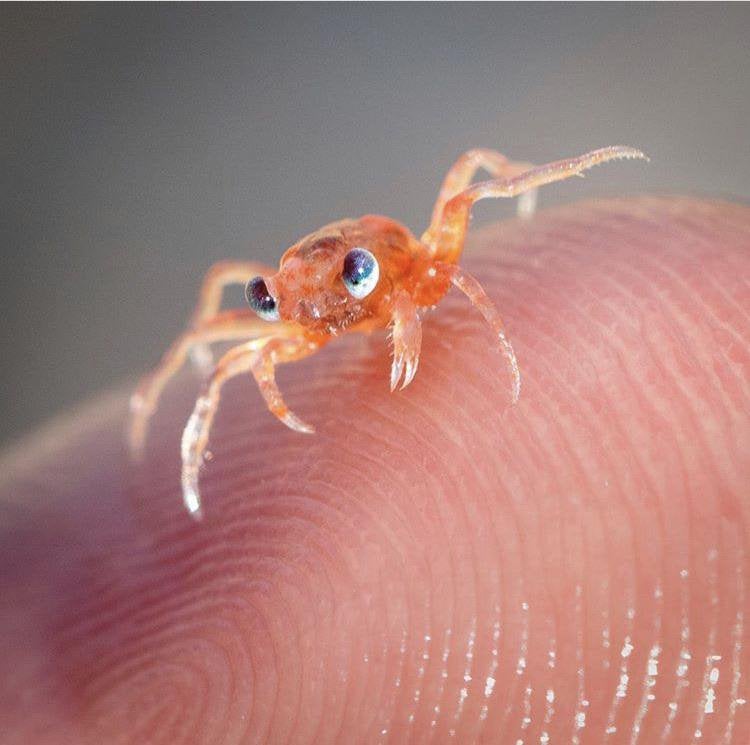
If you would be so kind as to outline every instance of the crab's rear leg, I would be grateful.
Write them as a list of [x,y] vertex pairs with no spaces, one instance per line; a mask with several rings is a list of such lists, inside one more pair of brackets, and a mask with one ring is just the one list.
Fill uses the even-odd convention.
[[128,440],[131,453],[135,458],[140,457],[145,440],[149,421],[156,408],[161,394],[169,380],[177,373],[184,363],[187,356],[197,345],[207,345],[217,342],[239,341],[266,335],[272,327],[247,308],[220,313],[209,319],[203,321],[180,336],[170,347],[155,370],[143,379],[130,400],[131,416],[128,429]]
[[614,146],[589,152],[579,157],[555,162],[533,168],[512,178],[498,179],[476,183],[448,200],[443,209],[437,226],[428,230],[423,239],[431,248],[437,260],[452,263],[456,262],[462,250],[472,206],[481,199],[507,197],[516,197],[547,184],[577,175],[594,166],[611,160],[637,158],[647,159],[643,153],[633,148],[622,146]]
[[[468,187],[479,170],[484,170],[496,178],[510,178],[530,170],[534,166],[529,163],[511,161],[497,150],[477,148],[466,151],[460,156],[446,173],[433,208],[430,226],[421,239],[424,243],[430,243],[430,237],[435,235],[441,222],[444,207],[448,201]],[[527,217],[534,213],[536,202],[536,189],[521,195],[518,204],[517,211],[519,216]]]
[[470,274],[457,265],[438,262],[435,269],[438,275],[448,278],[453,285],[466,295],[466,296],[491,327],[499,344],[501,350],[506,360],[508,369],[511,379],[511,397],[514,404],[518,401],[520,394],[521,380],[519,368],[516,356],[512,346],[506,335],[501,317],[495,306],[478,281]]
[[201,515],[199,484],[199,474],[209,437],[211,426],[219,405],[222,387],[231,378],[251,371],[269,410],[290,428],[300,432],[314,432],[313,427],[307,424],[288,409],[275,382],[275,365],[300,359],[314,353],[325,343],[324,339],[309,336],[295,328],[286,335],[260,338],[235,347],[227,352],[220,360],[197,401],[183,433],[181,447],[183,500],[188,511],[198,519]]
[[[191,327],[197,327],[218,313],[222,303],[224,290],[231,285],[246,284],[249,279],[259,275],[267,277],[276,271],[257,262],[225,260],[213,264],[206,273],[199,294],[198,300],[191,321]],[[198,369],[206,373],[210,372],[214,361],[213,355],[208,344],[199,343],[193,346],[190,351],[190,359]]]

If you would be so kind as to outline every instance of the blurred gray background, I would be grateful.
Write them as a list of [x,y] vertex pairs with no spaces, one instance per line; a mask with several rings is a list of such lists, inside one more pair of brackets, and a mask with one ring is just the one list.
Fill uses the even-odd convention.
[[[683,191],[746,197],[750,194],[750,7],[746,5],[179,5],[5,5],[0,6],[0,220],[2,297],[0,439],[5,442],[66,407],[150,367],[187,320],[204,270],[217,258],[250,257],[275,262],[287,244],[329,220],[373,211],[391,215],[419,231],[424,227],[443,172],[464,148],[494,146],[517,158],[541,162],[620,142],[641,147],[653,157],[651,165],[625,164],[595,171],[588,178],[550,187],[541,194],[542,206],[585,196],[647,191]],[[493,202],[477,209],[481,221],[509,215],[510,205]]]

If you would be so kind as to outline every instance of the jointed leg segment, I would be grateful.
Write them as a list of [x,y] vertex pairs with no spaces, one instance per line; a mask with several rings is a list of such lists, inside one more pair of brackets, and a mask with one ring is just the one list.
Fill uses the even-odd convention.
[[510,178],[497,179],[476,183],[448,200],[441,211],[440,221],[437,226],[431,226],[423,238],[433,249],[437,260],[455,264],[462,250],[471,209],[476,202],[484,198],[514,197],[527,193],[544,185],[580,174],[591,167],[611,160],[636,158],[647,159],[644,154],[630,147],[614,146],[593,151],[576,158],[559,161],[536,167]]
[[[447,202],[468,187],[479,170],[483,169],[496,178],[508,179],[530,170],[534,165],[527,163],[510,161],[507,157],[494,150],[486,149],[471,149],[462,154],[447,172],[433,208],[430,226],[423,236],[421,241],[430,244],[430,238],[436,235],[442,220],[443,210]],[[519,216],[527,217],[534,213],[536,202],[536,190],[524,194],[518,203],[517,211]]]
[[520,373],[515,353],[512,346],[505,333],[502,320],[495,306],[485,292],[478,281],[470,274],[457,265],[451,264],[439,263],[437,267],[438,272],[448,277],[453,285],[463,292],[492,328],[499,342],[501,350],[507,361],[509,372],[511,376],[512,394],[512,403],[516,403],[519,399],[521,382]]
[[[275,270],[255,262],[239,261],[220,261],[211,266],[205,276],[200,290],[197,304],[192,317],[191,326],[196,327],[217,314],[221,306],[224,289],[235,284],[244,284],[253,277],[259,275],[266,276],[273,274]],[[197,368],[207,373],[211,370],[214,360],[209,345],[200,343],[192,347],[189,355]]]
[[244,340],[268,334],[272,327],[249,310],[242,309],[223,312],[199,324],[179,337],[168,350],[155,370],[143,380],[131,398],[131,416],[128,435],[131,452],[136,456],[140,455],[145,439],[148,422],[156,407],[160,396],[168,381],[177,373],[184,363],[187,356],[196,345],[207,345],[211,343]]
[[[493,163],[495,168],[517,168],[520,164],[509,163],[500,155],[491,151],[468,151],[449,172],[435,206],[432,223],[421,239],[433,250],[437,271],[450,278],[451,282],[466,295],[495,331],[507,360],[513,380],[512,394],[514,403],[518,400],[520,392],[520,375],[514,351],[504,332],[501,318],[479,283],[456,264],[463,248],[471,207],[479,200],[492,197],[514,197],[533,192],[541,186],[577,175],[598,164],[617,159],[648,159],[642,152],[626,146],[613,146],[589,152],[579,157],[555,162],[525,170],[509,177],[485,181],[467,186],[479,165],[490,171]],[[467,187],[457,193],[452,192],[462,186]]]
[[301,420],[288,409],[275,382],[275,366],[305,357],[317,351],[323,344],[319,341],[300,335],[298,330],[291,330],[288,336],[274,336],[257,339],[235,347],[225,354],[218,363],[203,392],[196,402],[193,412],[184,430],[181,444],[183,498],[188,511],[196,517],[200,517],[200,499],[198,487],[199,473],[208,441],[211,426],[219,404],[222,386],[230,379],[246,372],[252,373],[270,411],[289,427],[300,432],[314,432],[313,428]]

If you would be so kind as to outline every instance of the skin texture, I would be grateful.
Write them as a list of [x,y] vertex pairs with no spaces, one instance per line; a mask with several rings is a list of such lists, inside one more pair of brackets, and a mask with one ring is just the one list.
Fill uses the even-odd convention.
[[209,444],[213,456],[201,473],[205,520],[193,522],[181,506],[179,436],[200,384],[187,370],[165,391],[141,465],[129,463],[122,435],[127,416],[125,395],[110,397],[22,442],[4,455],[0,471],[4,524],[0,623],[0,727],[4,743],[333,743],[337,742],[640,743],[745,743],[750,741],[750,636],[748,515],[750,508],[750,208],[727,203],[663,197],[585,203],[542,212],[529,222],[511,220],[473,235],[464,262],[502,311],[524,375],[521,400],[510,408],[506,371],[481,317],[453,291],[424,322],[420,373],[408,390],[390,394],[381,338],[351,335],[304,362],[282,368],[278,377],[294,410],[317,417],[318,435],[307,438],[278,425],[247,377],[228,383]]

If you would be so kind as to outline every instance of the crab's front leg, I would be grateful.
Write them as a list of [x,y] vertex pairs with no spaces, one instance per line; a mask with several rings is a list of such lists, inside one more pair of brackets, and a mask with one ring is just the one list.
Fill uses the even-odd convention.
[[140,458],[147,433],[149,421],[155,410],[162,392],[169,381],[179,370],[187,357],[197,346],[204,345],[207,349],[212,342],[236,342],[265,336],[269,329],[268,323],[259,319],[251,310],[239,309],[219,313],[198,323],[183,334],[171,345],[154,371],[144,378],[132,396],[130,402],[131,415],[128,428],[128,440],[131,454],[136,458]]
[[247,372],[252,373],[269,410],[285,424],[296,431],[310,433],[315,430],[288,409],[275,382],[275,365],[300,359],[314,353],[326,342],[324,338],[311,336],[292,326],[279,328],[277,335],[256,339],[232,348],[219,361],[196,404],[183,433],[181,446],[183,499],[188,511],[198,519],[201,515],[200,498],[198,486],[200,468],[203,461],[212,423],[219,405],[222,387],[229,379]]
[[520,396],[521,378],[517,359],[512,346],[506,335],[502,319],[494,304],[484,291],[478,280],[458,265],[441,262],[436,262],[435,267],[437,276],[445,277],[458,289],[465,294],[472,304],[482,315],[493,330],[501,350],[506,360],[511,380],[512,403],[516,403]]
[[401,388],[405,388],[413,379],[416,373],[419,361],[422,335],[421,324],[417,307],[407,292],[402,290],[398,293],[394,304],[391,323],[393,347],[393,359],[391,371],[390,384],[391,391],[395,390],[403,376]]

